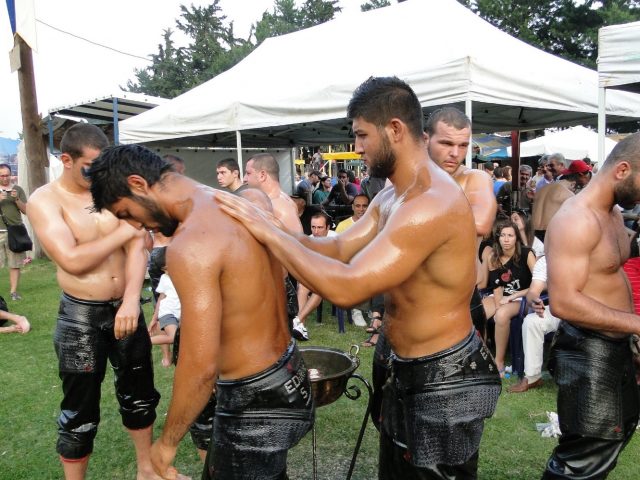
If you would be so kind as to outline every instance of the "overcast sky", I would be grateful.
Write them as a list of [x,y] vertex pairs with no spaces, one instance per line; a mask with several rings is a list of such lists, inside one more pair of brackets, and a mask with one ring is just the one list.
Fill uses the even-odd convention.
[[[134,77],[134,69],[150,65],[147,61],[111,51],[65,34],[39,23],[37,23],[38,51],[33,53],[39,111],[45,117],[50,109],[113,94]],[[157,45],[161,43],[163,29],[170,28],[175,29],[175,20],[180,16],[179,4],[208,5],[211,1],[197,0],[111,0],[107,1],[89,0],[34,0],[37,19],[59,29],[130,54],[145,58],[152,53],[157,53]],[[22,129],[17,74],[10,72],[8,51],[14,46],[5,2],[0,2],[0,119],[0,136],[15,138]],[[246,37],[252,22],[256,22],[264,11],[272,9],[273,0],[221,0],[220,5],[228,20],[233,20],[235,35]],[[365,0],[340,0],[345,15],[355,12]]]

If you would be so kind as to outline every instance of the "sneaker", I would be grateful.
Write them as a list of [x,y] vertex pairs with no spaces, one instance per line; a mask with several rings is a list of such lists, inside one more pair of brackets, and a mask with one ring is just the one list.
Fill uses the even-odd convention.
[[15,301],[19,300],[23,300],[22,299],[21,295],[17,292],[13,292],[9,295],[11,295],[11,300]]
[[366,327],[367,325],[362,313],[359,309],[352,309],[351,312],[353,323],[357,326],[362,327]]
[[293,330],[292,334],[295,339],[302,341],[308,341],[309,339],[308,333],[306,328],[302,322],[296,317],[293,321]]

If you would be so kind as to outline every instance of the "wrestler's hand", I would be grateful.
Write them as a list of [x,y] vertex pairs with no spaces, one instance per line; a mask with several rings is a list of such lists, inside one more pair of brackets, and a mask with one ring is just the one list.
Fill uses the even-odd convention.
[[216,192],[215,199],[223,211],[243,224],[258,241],[264,244],[274,226],[278,228],[282,228],[281,222],[271,213],[267,212],[248,201],[235,195],[222,191]]
[[161,436],[157,441],[153,443],[150,453],[151,462],[154,470],[158,475],[164,479],[173,480],[184,477],[178,474],[177,469],[172,464],[175,458],[177,449],[176,447],[168,446],[162,440]]
[[140,307],[139,302],[128,301],[124,301],[116,314],[114,328],[114,334],[116,339],[121,339],[135,332],[137,328],[140,311]]

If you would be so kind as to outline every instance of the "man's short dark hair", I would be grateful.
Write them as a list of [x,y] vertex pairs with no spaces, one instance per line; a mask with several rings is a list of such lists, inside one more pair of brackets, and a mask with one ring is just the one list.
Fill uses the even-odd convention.
[[632,167],[634,173],[638,172],[640,167],[640,133],[635,133],[628,136],[616,144],[616,145],[607,157],[599,170],[602,171],[607,170],[622,161],[627,161]]
[[423,119],[421,105],[415,93],[409,85],[396,77],[370,77],[355,90],[347,108],[347,118],[354,119],[360,117],[366,121],[375,125],[378,129],[382,129],[392,118],[398,118],[407,125],[409,130],[417,140],[423,137]]
[[230,172],[236,171],[240,171],[239,165],[237,161],[235,159],[231,158],[227,158],[220,160],[217,164],[216,168],[227,168]]
[[104,133],[101,129],[94,125],[86,123],[77,123],[68,129],[64,134],[61,140],[60,147],[61,152],[67,154],[74,160],[81,156],[84,148],[94,148],[101,151],[109,145],[109,141]]
[[138,145],[121,145],[106,148],[93,162],[88,172],[88,176],[91,183],[90,190],[93,198],[95,211],[100,211],[112,205],[120,199],[134,196],[128,184],[128,176],[133,175],[139,175],[145,179],[150,187],[161,180],[164,173],[174,171],[173,164],[163,159],[151,150]]
[[12,171],[10,165],[6,163],[0,163],[0,170],[4,169],[8,169],[10,173],[11,175],[12,173]]
[[310,220],[312,220],[315,218],[324,218],[326,227],[331,228],[332,224],[332,219],[325,211],[321,210],[319,211],[318,211],[312,215]]
[[322,173],[317,170],[313,170],[309,173],[309,177],[311,177],[313,175],[318,176],[316,177],[320,178],[321,174]]
[[358,193],[358,194],[354,196],[354,199],[352,203],[355,203],[355,201],[358,197],[362,197],[366,199],[367,199],[367,203],[370,203],[370,201],[367,195],[363,193]]
[[248,161],[253,161],[253,168],[258,171],[263,170],[274,180],[279,181],[279,166],[275,158],[272,154],[266,153],[260,153],[251,157]]
[[434,135],[437,123],[441,122],[458,130],[461,130],[467,128],[471,129],[471,122],[467,115],[455,107],[443,107],[432,112],[428,118],[426,124],[425,129],[428,135]]
[[171,154],[167,154],[162,157],[162,158],[166,161],[179,164],[184,165],[184,159],[175,155]]

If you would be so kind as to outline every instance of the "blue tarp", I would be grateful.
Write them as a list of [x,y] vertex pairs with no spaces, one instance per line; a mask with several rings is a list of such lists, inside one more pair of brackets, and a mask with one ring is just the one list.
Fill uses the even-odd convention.
[[18,146],[21,140],[17,140],[1,137],[0,137],[0,156],[11,156],[17,154]]

